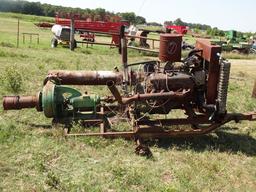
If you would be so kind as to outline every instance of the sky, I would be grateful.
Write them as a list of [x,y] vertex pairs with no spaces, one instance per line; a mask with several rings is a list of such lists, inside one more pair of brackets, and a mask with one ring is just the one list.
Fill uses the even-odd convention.
[[38,2],[64,6],[95,9],[96,8],[103,8],[108,11],[113,12],[135,12],[135,14],[145,17],[148,22],[157,22],[163,24],[167,20],[175,20],[176,18],[180,18],[186,22],[206,24],[216,27],[223,30],[229,30],[233,29],[245,32],[256,32],[256,0],[28,0]]

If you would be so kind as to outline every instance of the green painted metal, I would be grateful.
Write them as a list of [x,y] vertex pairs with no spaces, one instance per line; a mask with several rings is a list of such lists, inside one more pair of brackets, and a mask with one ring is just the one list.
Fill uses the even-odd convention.
[[231,31],[227,31],[226,34],[227,38],[230,40],[236,40],[237,36],[237,31],[233,30],[229,30]]
[[42,106],[45,116],[49,118],[54,117],[55,113],[54,104],[55,103],[55,99],[54,95],[55,85],[49,82],[43,87],[42,96]]
[[77,90],[66,86],[58,85],[55,84],[51,82],[48,82],[44,87],[42,93],[42,106],[45,116],[49,118],[58,118],[56,119],[65,118],[71,118],[69,117],[76,118],[77,115],[78,117],[84,119],[81,115],[80,111],[84,110],[87,111],[87,114],[95,114],[97,105],[100,104],[100,97],[96,95],[83,95]]
[[101,103],[100,102],[100,97],[96,95],[84,95],[79,97],[75,97],[71,99],[70,98],[70,103],[75,109],[84,108],[91,109],[93,113],[94,112],[96,111],[97,104]]

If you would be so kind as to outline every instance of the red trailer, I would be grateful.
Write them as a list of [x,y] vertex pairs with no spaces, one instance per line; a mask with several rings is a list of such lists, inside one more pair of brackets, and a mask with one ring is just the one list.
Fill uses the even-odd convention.
[[187,34],[188,30],[188,27],[186,26],[182,26],[168,25],[170,26],[166,26],[166,29],[173,31],[174,31],[179,34],[183,34],[181,35]]
[[[90,39],[90,41],[94,41],[95,36],[85,31],[103,32],[106,33],[119,33],[121,25],[129,26],[129,22],[127,21],[121,21],[120,17],[117,18],[115,17],[114,21],[105,20],[103,21],[94,21],[90,18],[81,18],[78,14],[73,17],[75,18],[74,25],[75,31],[78,31],[82,33],[82,37],[85,39]],[[66,14],[64,18],[59,16],[60,15],[56,15],[55,19],[55,23],[62,26],[70,26],[70,21],[71,23],[70,16]],[[116,38],[116,35],[112,35],[112,43],[113,41],[115,45],[119,44],[119,38]]]

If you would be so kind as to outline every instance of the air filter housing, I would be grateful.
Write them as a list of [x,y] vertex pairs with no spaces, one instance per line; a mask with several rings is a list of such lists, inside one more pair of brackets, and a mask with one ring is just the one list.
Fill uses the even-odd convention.
[[168,61],[173,62],[177,62],[181,60],[181,53],[182,39],[182,35],[176,34],[161,34],[160,37],[160,43],[159,56],[159,60],[162,62],[166,62]]

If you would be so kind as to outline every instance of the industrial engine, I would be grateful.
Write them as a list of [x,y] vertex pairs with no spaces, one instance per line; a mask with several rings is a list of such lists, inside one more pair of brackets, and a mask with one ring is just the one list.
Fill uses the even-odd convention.
[[[112,71],[66,71],[60,70],[50,71],[44,81],[44,88],[35,96],[10,96],[4,97],[3,105],[5,110],[28,108],[35,108],[39,111],[43,111],[46,117],[53,118],[54,123],[60,123],[71,126],[71,122],[81,122],[95,125],[95,123],[100,124],[100,132],[71,133],[70,127],[68,128],[67,135],[77,135],[132,138],[136,139],[145,138],[152,138],[190,136],[194,136],[208,133],[228,122],[232,120],[256,120],[255,113],[247,114],[235,114],[227,113],[226,108],[227,94],[230,70],[230,63],[221,57],[221,47],[217,45],[212,45],[210,41],[205,39],[197,39],[195,49],[191,50],[183,59],[181,53],[182,39],[182,35],[172,34],[160,34],[160,47],[158,60],[146,61],[128,64],[127,57],[127,39],[121,30],[120,39],[120,51],[122,55],[122,70],[116,69]],[[97,95],[83,94],[79,91],[66,85],[108,86],[109,94],[103,96]],[[112,131],[113,121],[124,118],[129,122],[131,129],[124,131]],[[174,109],[183,111],[183,115],[179,118],[172,117],[171,113]],[[185,126],[185,128],[177,128],[176,126]]]

